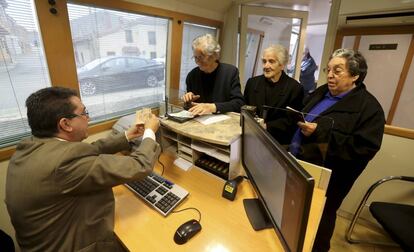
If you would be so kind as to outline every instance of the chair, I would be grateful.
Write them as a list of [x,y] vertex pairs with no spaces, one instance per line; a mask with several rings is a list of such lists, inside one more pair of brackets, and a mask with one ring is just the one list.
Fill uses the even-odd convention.
[[382,179],[373,184],[367,191],[359,205],[354,215],[346,235],[346,238],[349,243],[366,243],[378,245],[399,246],[405,251],[414,251],[414,234],[413,230],[414,224],[414,205],[409,205],[386,202],[371,202],[369,209],[372,215],[381,225],[384,229],[397,244],[377,241],[357,240],[352,239],[351,236],[357,220],[361,214],[362,210],[371,194],[379,185],[392,180],[399,180],[411,182],[414,182],[414,177],[400,176],[390,176]]

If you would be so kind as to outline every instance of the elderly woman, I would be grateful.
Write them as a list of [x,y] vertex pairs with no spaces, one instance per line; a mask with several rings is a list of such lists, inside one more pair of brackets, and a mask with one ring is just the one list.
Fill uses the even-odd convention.
[[219,62],[220,50],[220,46],[211,34],[208,34],[195,38],[192,44],[193,54],[195,62],[198,66],[191,71],[186,77],[187,92],[183,97],[184,102],[191,102],[192,107],[188,110],[194,115],[198,115],[214,113],[223,113],[232,111],[239,112],[242,105],[244,105],[244,100],[241,91],[238,69],[234,66]]
[[[335,226],[336,212],[355,181],[380,148],[383,135],[385,122],[383,109],[375,97],[367,91],[363,81],[367,73],[367,65],[363,56],[358,52],[348,49],[338,49],[331,56],[326,70],[328,83],[316,89],[306,101],[303,111],[310,113],[305,117],[306,123],[298,122],[299,127],[292,140],[291,152],[300,159],[317,161],[324,166],[332,170],[331,178],[327,191],[327,198],[324,210],[315,241],[313,251],[328,251],[330,247],[330,240]],[[328,145],[325,153],[318,158],[315,151],[308,151],[307,144],[319,142],[321,137],[327,140]],[[304,145],[303,149],[296,147]]]
[[298,110],[302,109],[303,90],[302,86],[297,81],[290,77],[283,71],[288,61],[289,57],[287,49],[281,45],[272,45],[263,51],[262,59],[263,75],[250,78],[247,82],[244,93],[246,104],[256,106],[258,115],[265,120],[266,129],[270,132],[272,136],[282,144],[289,144],[292,134],[287,134],[289,126],[288,121],[283,110],[278,110],[278,108],[284,109],[288,106]]

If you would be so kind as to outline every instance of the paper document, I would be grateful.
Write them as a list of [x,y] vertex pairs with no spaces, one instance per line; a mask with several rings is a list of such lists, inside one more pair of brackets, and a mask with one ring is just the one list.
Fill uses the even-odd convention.
[[194,114],[193,116],[192,113],[186,110],[182,110],[182,111],[174,113],[169,113],[169,115],[174,117],[189,118],[194,118]]
[[297,122],[299,121],[305,123],[305,117],[303,113],[288,106],[286,107],[288,115],[293,121]]
[[136,112],[136,117],[135,124],[139,125],[140,124],[145,124],[149,119],[152,113],[150,108],[143,108],[137,111]]
[[225,115],[202,115],[204,116],[200,116],[196,118],[195,119],[195,120],[205,125],[207,125],[222,121],[226,120],[232,117]]
[[196,143],[195,141],[191,144],[191,148],[197,151],[204,153],[217,159],[224,162],[229,163],[230,161],[230,159],[229,154],[221,150],[211,146],[197,141]]
[[191,168],[192,167],[192,163],[182,158],[178,158],[174,161],[174,165],[175,165],[180,168],[184,170],[184,171],[188,171],[190,167]]

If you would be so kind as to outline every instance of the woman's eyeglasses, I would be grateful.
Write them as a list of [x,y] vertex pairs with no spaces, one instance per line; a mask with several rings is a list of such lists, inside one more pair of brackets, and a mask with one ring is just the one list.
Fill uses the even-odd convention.
[[340,76],[344,74],[345,72],[345,70],[341,68],[336,68],[332,69],[328,68],[324,68],[323,71],[326,75],[330,74],[328,73],[332,71],[333,75],[338,76]]

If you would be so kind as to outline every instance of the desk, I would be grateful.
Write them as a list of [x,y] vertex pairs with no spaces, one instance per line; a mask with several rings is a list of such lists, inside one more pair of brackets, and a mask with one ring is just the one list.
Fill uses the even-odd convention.
[[239,138],[241,134],[240,119],[240,114],[238,113],[231,112],[226,114],[230,118],[225,120],[215,123],[208,125],[204,125],[199,122],[195,120],[191,120],[184,123],[178,123],[174,121],[166,119],[162,120],[161,123],[163,126],[169,128],[177,133],[190,138],[193,139],[207,142],[220,145],[229,145]]
[[[115,232],[126,247],[131,251],[148,251],[152,252],[165,251],[220,251],[231,252],[254,251],[283,251],[282,245],[273,229],[254,231],[247,218],[243,205],[243,199],[256,197],[253,189],[249,182],[245,180],[239,186],[235,201],[229,201],[221,197],[224,181],[195,167],[186,172],[173,165],[173,157],[162,153],[161,160],[165,166],[164,176],[188,190],[190,194],[175,210],[179,210],[189,207],[194,207],[200,210],[202,215],[201,220],[202,230],[184,245],[178,245],[174,243],[173,236],[178,226],[191,219],[198,219],[197,211],[189,210],[178,213],[174,213],[164,217],[155,210],[151,208],[138,198],[123,185],[114,188],[116,205],[115,216]],[[307,230],[304,251],[311,251],[312,246],[324,204],[325,192],[315,186]],[[158,163],[154,171],[160,172],[160,167]]]

